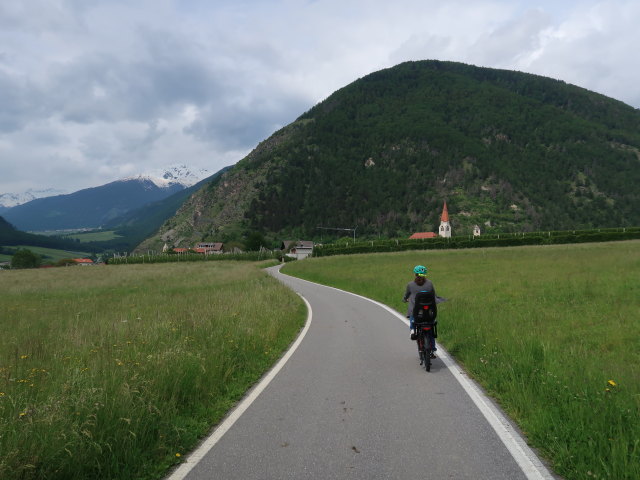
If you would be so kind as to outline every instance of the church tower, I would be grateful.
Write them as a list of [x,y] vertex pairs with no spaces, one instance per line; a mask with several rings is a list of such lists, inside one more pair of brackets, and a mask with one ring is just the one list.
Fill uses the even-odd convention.
[[449,218],[446,201],[445,200],[443,210],[441,216],[441,221],[439,229],[439,237],[450,238],[451,236],[451,227],[449,222]]

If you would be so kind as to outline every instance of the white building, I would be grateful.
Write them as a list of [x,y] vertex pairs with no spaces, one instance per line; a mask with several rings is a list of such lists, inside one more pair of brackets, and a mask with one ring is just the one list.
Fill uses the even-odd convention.
[[285,253],[289,257],[298,259],[298,260],[306,258],[312,254],[313,250],[313,241],[298,241],[293,244],[294,242],[287,241],[283,243],[283,250],[287,251],[290,247],[289,253]]

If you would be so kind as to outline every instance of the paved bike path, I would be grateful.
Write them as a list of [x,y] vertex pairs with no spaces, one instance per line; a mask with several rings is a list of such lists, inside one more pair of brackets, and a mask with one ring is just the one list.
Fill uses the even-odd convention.
[[274,275],[308,300],[313,312],[313,320],[299,347],[273,380],[204,457],[183,477],[190,480],[203,479],[466,479],[516,480],[527,478],[501,440],[441,359],[434,360],[431,372],[427,373],[418,364],[415,343],[410,341],[406,325],[380,306],[346,293],[279,274],[272,270]]

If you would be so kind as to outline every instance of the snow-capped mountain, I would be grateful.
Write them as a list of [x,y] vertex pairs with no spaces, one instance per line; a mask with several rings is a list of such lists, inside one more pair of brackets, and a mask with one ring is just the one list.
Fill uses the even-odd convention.
[[139,174],[122,180],[128,180],[137,179],[148,180],[152,182],[157,186],[161,188],[173,185],[179,184],[185,187],[189,187],[195,184],[201,180],[210,176],[211,174],[207,169],[197,168],[192,168],[181,164],[179,165],[173,165],[157,169],[145,174]]
[[86,228],[97,228],[109,221],[132,210],[152,202],[159,201],[186,188],[178,182],[168,183],[159,188],[152,180],[142,177],[114,181],[98,187],[88,188],[70,194],[41,198],[5,210],[1,215],[20,230],[27,231],[41,231],[62,230]]
[[25,192],[19,193],[8,193],[0,194],[0,207],[4,207],[6,209],[23,204],[38,198],[42,198],[57,195],[65,194],[66,192],[62,190],[50,188],[51,189],[38,190],[30,189]]
[[153,202],[157,202],[192,186],[211,175],[207,170],[188,167],[184,165],[173,165],[144,174],[137,175],[110,182],[100,186],[84,189],[68,194],[62,194],[54,189],[38,191],[44,193],[38,198],[30,198],[25,194],[12,197],[7,196],[7,203],[13,200],[13,205],[5,207],[0,205],[0,215],[20,229],[26,231],[37,231],[88,228],[97,228],[128,212]]

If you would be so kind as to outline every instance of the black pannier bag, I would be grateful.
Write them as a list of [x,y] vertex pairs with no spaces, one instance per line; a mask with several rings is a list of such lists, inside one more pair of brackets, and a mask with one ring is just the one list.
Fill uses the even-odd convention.
[[414,303],[413,316],[415,323],[433,323],[436,321],[437,313],[436,299],[433,291],[425,291],[417,292]]

